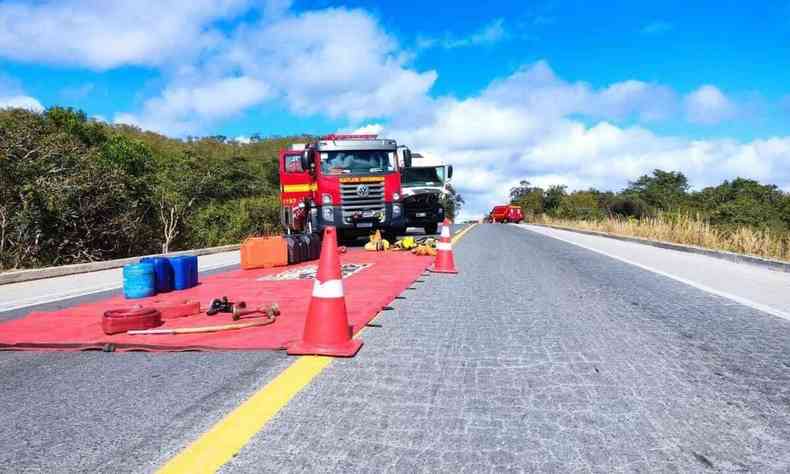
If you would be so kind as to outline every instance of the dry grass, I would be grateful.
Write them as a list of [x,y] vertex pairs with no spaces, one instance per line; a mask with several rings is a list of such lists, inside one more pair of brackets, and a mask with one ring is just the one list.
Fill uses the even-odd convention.
[[671,215],[658,215],[657,217],[638,220],[611,217],[600,221],[583,221],[559,219],[544,216],[536,221],[540,223],[601,232],[697,246],[710,249],[727,251],[781,260],[790,261],[790,234],[784,234],[744,227],[731,231],[716,228],[698,217]]

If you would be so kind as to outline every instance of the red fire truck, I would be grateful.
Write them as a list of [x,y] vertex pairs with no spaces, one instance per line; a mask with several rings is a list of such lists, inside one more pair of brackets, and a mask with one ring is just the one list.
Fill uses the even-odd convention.
[[395,140],[378,138],[374,135],[329,135],[307,144],[297,144],[280,151],[279,158],[283,226],[293,232],[321,232],[325,226],[336,226],[339,237],[345,239],[368,234],[375,229],[380,229],[389,239],[405,232],[406,220],[401,202],[401,185],[400,166],[409,166],[411,154],[408,148],[398,146]]
[[520,206],[510,205],[500,205],[493,208],[489,216],[490,221],[494,223],[521,223],[524,219],[524,215]]

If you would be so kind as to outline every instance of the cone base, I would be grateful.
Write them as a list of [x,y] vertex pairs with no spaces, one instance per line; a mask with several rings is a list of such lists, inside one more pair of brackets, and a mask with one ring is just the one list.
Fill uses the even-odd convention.
[[433,266],[432,266],[427,269],[427,270],[432,273],[441,273],[452,274],[456,274],[460,273],[454,268],[450,269],[437,269]]
[[353,357],[359,350],[364,342],[360,340],[352,339],[346,342],[335,344],[318,344],[301,341],[289,345],[287,351],[288,355],[318,355],[340,357]]

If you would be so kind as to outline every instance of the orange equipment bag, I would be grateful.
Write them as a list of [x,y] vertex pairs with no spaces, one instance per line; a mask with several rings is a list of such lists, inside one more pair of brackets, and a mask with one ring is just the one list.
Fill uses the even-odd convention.
[[287,244],[284,238],[280,236],[274,236],[270,237],[254,237],[246,239],[241,246],[240,252],[241,256],[241,266],[243,269],[264,268],[279,266],[286,266],[288,262],[288,253]]

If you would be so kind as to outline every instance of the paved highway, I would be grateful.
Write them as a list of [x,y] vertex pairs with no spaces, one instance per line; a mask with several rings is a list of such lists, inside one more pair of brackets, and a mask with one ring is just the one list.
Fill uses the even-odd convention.
[[[468,232],[455,247],[460,276],[433,275],[406,293],[362,335],[366,345],[355,359],[334,361],[311,381],[222,468],[222,472],[514,472],[711,471],[789,472],[790,468],[790,321],[722,296],[732,289],[658,273],[628,262],[600,238],[586,247],[514,225],[480,225]],[[6,408],[0,412],[0,465],[10,472],[150,472],[160,466],[293,362],[281,353],[209,354],[0,353],[0,396]],[[716,267],[727,286],[741,278],[742,265]],[[670,251],[644,246],[639,253],[660,257]],[[771,274],[776,281],[790,283],[790,274]],[[772,309],[778,300],[756,301]],[[608,247],[605,256],[592,245]]]

